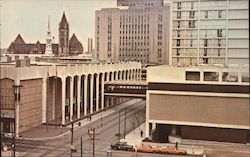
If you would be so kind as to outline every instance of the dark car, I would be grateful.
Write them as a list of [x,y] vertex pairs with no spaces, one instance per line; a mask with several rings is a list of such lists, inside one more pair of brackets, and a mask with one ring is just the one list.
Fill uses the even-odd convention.
[[118,142],[116,143],[111,145],[111,149],[116,150],[122,150],[129,151],[133,151],[134,149],[132,145],[128,145],[127,142]]

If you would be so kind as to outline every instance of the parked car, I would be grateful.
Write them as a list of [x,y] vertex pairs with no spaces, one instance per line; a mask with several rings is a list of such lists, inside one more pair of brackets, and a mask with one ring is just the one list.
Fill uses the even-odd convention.
[[158,150],[159,153],[168,154],[180,155],[184,155],[188,153],[187,152],[186,150],[178,149],[177,149],[173,147],[167,147],[163,148],[159,148],[159,152]]
[[152,145],[143,145],[141,146],[137,146],[136,149],[137,152],[152,153],[158,153],[159,152],[159,148],[155,147],[150,146]]
[[122,150],[129,151],[133,151],[134,149],[132,145],[128,145],[127,142],[118,142],[116,143],[111,145],[111,149],[116,150]]

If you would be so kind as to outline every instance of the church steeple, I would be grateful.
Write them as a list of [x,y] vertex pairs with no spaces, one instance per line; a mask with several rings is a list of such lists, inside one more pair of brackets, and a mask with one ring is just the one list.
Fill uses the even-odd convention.
[[66,18],[65,13],[64,11],[63,14],[63,15],[61,20],[59,24],[59,55],[64,56],[70,55],[69,54],[69,25]]
[[65,15],[65,12],[63,12],[63,15],[61,21],[59,25],[59,29],[68,29],[69,27],[69,25]]
[[46,42],[46,49],[44,55],[49,56],[54,56],[52,49],[52,41],[50,29],[50,16],[48,16],[48,28]]

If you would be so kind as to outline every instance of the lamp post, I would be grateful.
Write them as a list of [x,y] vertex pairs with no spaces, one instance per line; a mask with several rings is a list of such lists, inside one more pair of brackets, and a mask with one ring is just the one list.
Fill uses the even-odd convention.
[[14,90],[15,102],[14,118],[14,129],[13,144],[13,149],[14,157],[16,157],[15,150],[16,152],[16,146],[15,148],[16,142],[15,144],[16,132],[16,120],[17,122],[16,115],[17,107],[19,106],[20,98],[20,88],[24,86],[18,85],[13,85]]

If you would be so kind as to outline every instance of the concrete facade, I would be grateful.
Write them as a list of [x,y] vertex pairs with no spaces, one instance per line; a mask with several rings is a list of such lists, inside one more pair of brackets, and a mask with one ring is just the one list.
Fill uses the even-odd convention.
[[[248,66],[240,66],[224,68],[217,66],[206,66],[182,68],[180,67],[159,66],[157,67],[149,67],[147,71],[148,79],[147,78],[148,85],[146,107],[146,137],[153,136],[155,131],[161,136],[161,141],[163,139],[168,140],[168,136],[179,136],[182,138],[190,139],[209,140],[233,142],[241,142],[245,143],[250,141],[249,135],[250,131],[249,110],[250,110],[249,93],[249,77]],[[226,138],[224,135],[230,136],[239,135],[238,141],[236,138]]]
[[249,16],[248,18],[249,10],[249,1],[247,0],[190,0],[189,1],[183,0],[173,0],[171,3],[171,25],[170,38],[172,38],[170,45],[170,63],[173,65],[185,66],[189,65],[216,64],[226,65],[235,64],[249,64]]
[[[1,65],[1,90],[8,91],[5,95],[1,95],[1,114],[5,114],[5,119],[9,111],[7,105],[11,109],[10,118],[14,119],[14,114],[16,114],[16,130],[17,136],[22,132],[36,126],[38,126],[44,123],[50,123],[58,125],[64,125],[95,113],[110,107],[115,103],[119,103],[123,99],[114,99],[110,98],[106,99],[104,96],[104,86],[105,82],[124,79],[129,77],[121,75],[135,75],[132,80],[140,80],[140,75],[138,75],[141,68],[141,64],[136,62],[101,64],[84,64],[68,63],[64,62],[53,63],[49,62],[43,64],[40,62],[40,66],[32,65],[29,67],[16,67],[11,64]],[[20,85],[20,91],[16,94],[20,94],[20,100],[16,100],[13,85],[17,86]]]
[[150,63],[169,64],[169,47],[168,43],[169,25],[169,18],[170,10],[168,5],[164,4],[162,0],[142,0],[144,1],[136,0],[130,0],[125,2],[127,4],[116,8],[105,8],[96,11],[95,30],[95,40],[96,56],[97,60],[112,61],[139,61],[145,64]]

